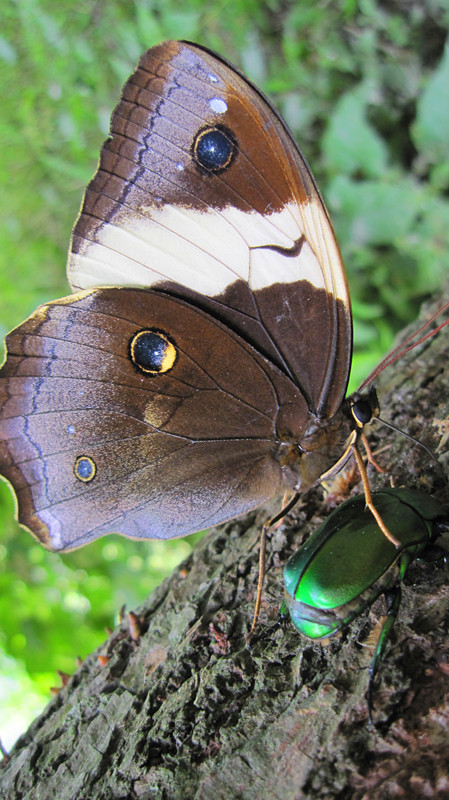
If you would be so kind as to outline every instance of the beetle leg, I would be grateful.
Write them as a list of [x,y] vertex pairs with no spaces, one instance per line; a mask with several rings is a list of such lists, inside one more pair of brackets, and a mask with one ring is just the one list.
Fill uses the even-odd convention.
[[373,687],[374,680],[383,657],[388,640],[390,636],[392,627],[396,618],[400,606],[401,598],[401,588],[399,584],[396,585],[385,591],[384,595],[386,603],[386,617],[379,634],[372,659],[369,668],[369,679],[367,691],[368,716],[370,726],[372,723],[372,713],[373,705],[372,701]]

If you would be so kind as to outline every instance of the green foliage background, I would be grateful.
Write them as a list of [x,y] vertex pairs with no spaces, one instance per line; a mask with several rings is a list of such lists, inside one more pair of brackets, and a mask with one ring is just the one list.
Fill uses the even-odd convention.
[[[422,298],[442,285],[449,272],[449,44],[449,7],[446,0],[403,0],[398,2],[289,0],[183,0],[111,0],[107,1],[11,0],[4,8],[0,39],[0,88],[3,107],[0,125],[1,218],[0,223],[0,335],[22,322],[40,303],[68,293],[64,267],[70,234],[84,188],[92,174],[120,88],[145,48],[167,38],[189,38],[211,47],[242,68],[273,100],[287,120],[314,171],[334,223],[346,263],[355,314],[355,388],[390,346],[395,331],[414,317]],[[14,523],[14,504],[6,484],[0,483],[0,698],[1,735],[11,741],[48,695],[48,685],[56,683],[55,670],[74,671],[76,655],[84,656],[104,640],[104,627],[112,624],[122,603],[133,609],[190,550],[188,541],[138,544],[112,536],[65,557],[46,552]]]

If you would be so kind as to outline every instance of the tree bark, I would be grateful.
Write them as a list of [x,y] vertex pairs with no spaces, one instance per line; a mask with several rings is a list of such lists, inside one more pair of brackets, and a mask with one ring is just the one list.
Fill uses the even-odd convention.
[[[274,628],[283,593],[282,567],[289,556],[331,510],[322,489],[317,488],[308,495],[271,535],[260,633],[249,650],[245,638],[251,623],[257,580],[258,541],[262,523],[278,504],[213,530],[199,543],[190,558],[154,592],[137,612],[141,622],[140,636],[124,622],[95,654],[90,655],[18,742],[0,773],[0,796],[4,799],[112,800],[130,798],[142,800],[197,800],[335,798],[449,797],[447,756],[449,716],[449,589],[443,568],[413,565],[405,580],[402,604],[374,690],[374,728],[367,725],[366,693],[370,652],[360,644],[383,611],[380,600],[343,633],[322,645],[299,635],[289,623],[285,628]],[[448,383],[449,339],[446,328],[384,372],[378,386],[383,416],[433,448],[445,471],[449,457]],[[445,504],[449,499],[446,481],[423,449],[376,423],[371,426],[370,441],[387,473],[380,475],[369,467],[372,487],[409,485],[433,494]],[[336,479],[331,492],[354,492],[345,479]],[[98,654],[107,656],[100,665]]]

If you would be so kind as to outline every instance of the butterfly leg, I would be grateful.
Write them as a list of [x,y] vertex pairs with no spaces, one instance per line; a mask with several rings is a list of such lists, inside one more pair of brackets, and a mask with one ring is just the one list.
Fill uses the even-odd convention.
[[360,437],[363,443],[369,463],[371,463],[376,470],[381,473],[384,473],[385,471],[376,461],[373,455],[371,447],[367,438],[366,434],[362,432],[361,437]]
[[281,511],[263,525],[260,539],[259,560],[259,568],[257,592],[252,623],[251,628],[247,636],[247,642],[250,642],[257,627],[260,611],[264,583],[266,571],[266,553],[267,533],[268,529],[274,525],[286,515],[294,506],[299,500],[300,494],[296,493],[286,505],[281,508]]
[[259,552],[259,560],[258,581],[257,592],[254,610],[252,626],[247,636],[247,642],[249,643],[256,629],[260,611],[264,581],[266,572],[266,549],[267,531],[270,526],[270,521],[263,525],[260,539]]
[[396,539],[386,526],[373,503],[369,481],[365,466],[361,455],[356,443],[352,444],[352,451],[356,460],[362,479],[364,490],[366,506],[373,515],[380,529],[389,541],[397,548],[400,546],[400,542]]

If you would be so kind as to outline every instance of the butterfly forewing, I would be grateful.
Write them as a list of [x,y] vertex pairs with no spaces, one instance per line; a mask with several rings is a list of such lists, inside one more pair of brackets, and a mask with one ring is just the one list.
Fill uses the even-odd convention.
[[[99,169],[89,187],[74,231],[68,269],[73,287],[175,285],[180,296],[186,289],[200,294],[196,301],[224,320],[289,375],[301,388],[314,414],[331,417],[341,404],[346,388],[351,355],[351,318],[345,278],[338,247],[325,209],[308,168],[284,124],[262,94],[228,64],[198,46],[170,41],[147,52],[124,88],[122,98],[112,118],[110,139],[103,145]],[[230,155],[224,166],[215,170],[197,151],[211,129],[229,143]]]

